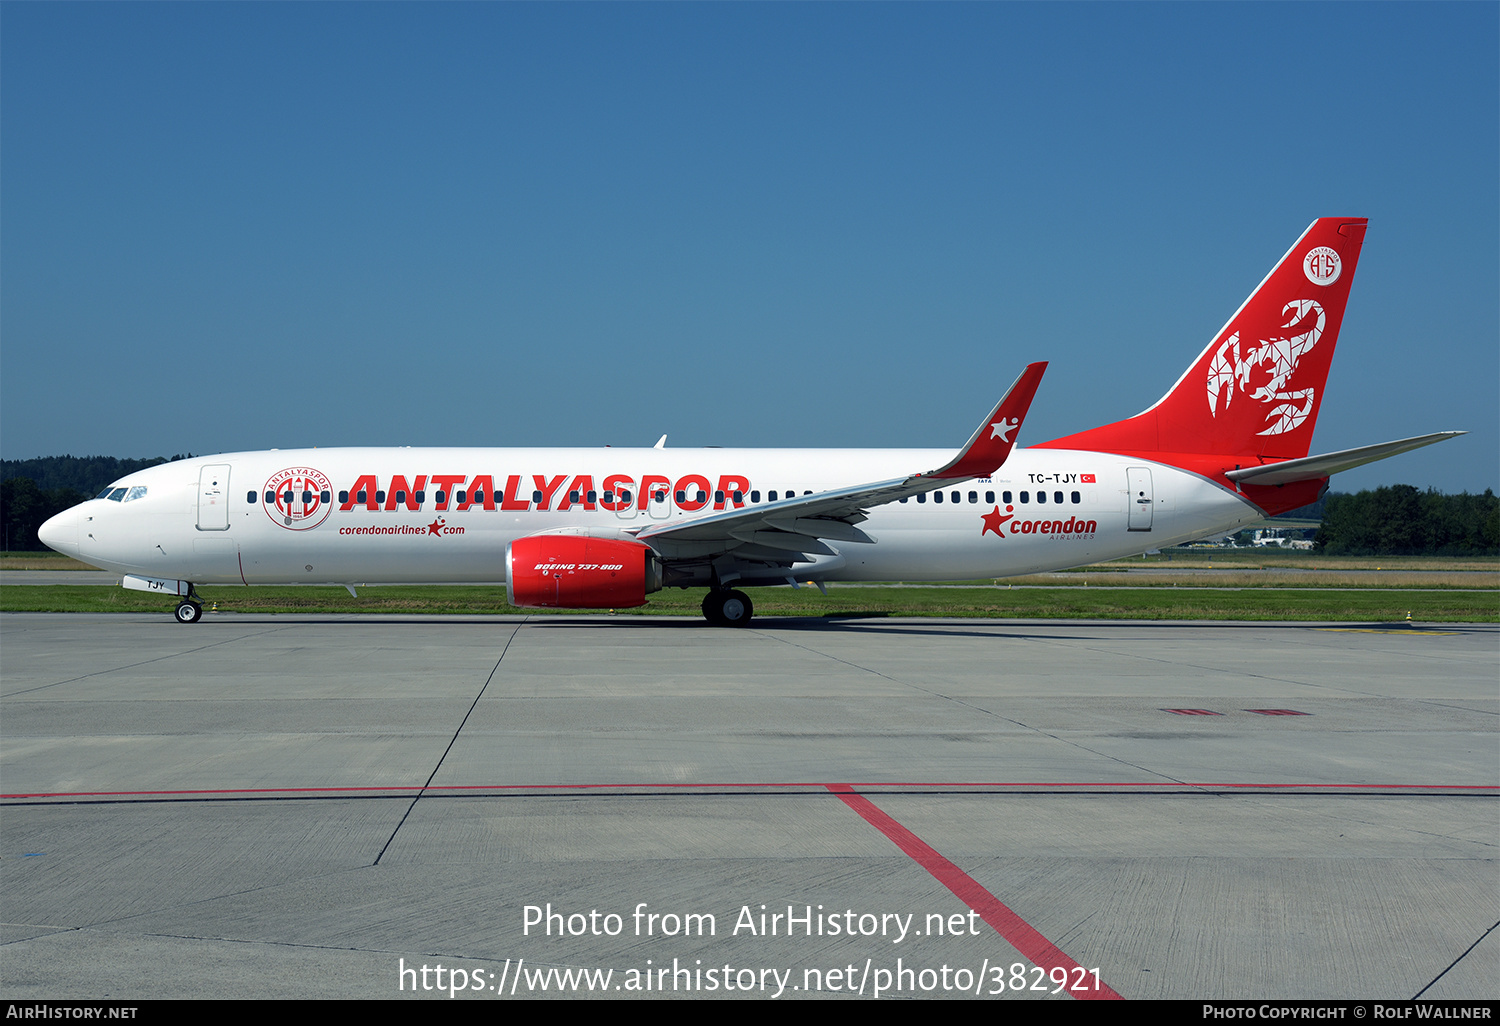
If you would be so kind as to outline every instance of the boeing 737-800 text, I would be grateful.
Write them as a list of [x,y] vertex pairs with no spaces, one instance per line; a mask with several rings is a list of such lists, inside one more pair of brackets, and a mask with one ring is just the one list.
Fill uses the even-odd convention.
[[995,578],[1076,566],[1213,535],[1315,501],[1331,474],[1462,433],[1444,432],[1311,457],[1310,443],[1366,227],[1364,219],[1324,218],[1313,223],[1163,398],[1134,418],[1024,449],[1013,446],[1046,364],[1031,363],[958,453],[926,450],[821,450],[649,449],[348,448],[239,453],[177,461],[134,473],[43,525],[40,538],[52,548],[121,574],[126,587],[175,595],[178,620],[194,623],[201,615],[195,584],[505,582],[510,603],[527,607],[594,608],[639,606],[662,587],[707,586],[704,616],[721,626],[749,623],[753,603],[740,588],[806,582]]

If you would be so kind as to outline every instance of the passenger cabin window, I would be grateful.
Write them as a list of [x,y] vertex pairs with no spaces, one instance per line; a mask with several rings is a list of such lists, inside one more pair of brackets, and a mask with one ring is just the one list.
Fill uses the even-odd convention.
[[384,503],[386,494],[383,490],[377,490],[375,494],[377,503]]
[[978,493],[975,491],[970,491],[968,494],[968,502],[972,504],[978,502]]
[[932,494],[934,503],[941,503],[945,500],[943,498],[943,493],[940,491],[936,491]]
[[750,494],[752,503],[759,503],[761,499],[759,490],[752,490]]
[[[454,497],[456,502],[461,505],[466,502],[466,491],[461,489],[456,491]],[[439,501],[442,501],[440,497]]]
[[254,504],[257,500],[257,494],[254,490],[247,493],[247,504]]
[[1020,491],[1020,502],[1023,504],[1028,504],[1030,500],[1028,491]]
[[731,498],[734,503],[739,504],[744,503],[744,494],[741,490],[736,490],[731,493]]
[[597,501],[597,492],[593,490],[589,490],[586,494],[586,500],[588,504],[595,504]]
[[768,501],[773,502],[778,501],[778,492],[775,490],[769,490],[768,493]]
[[437,504],[441,505],[446,502],[446,493],[440,489],[435,492],[435,500]]
[[923,492],[916,495],[917,502],[920,504],[926,502],[926,494],[927,493]]
[[1036,501],[1040,504],[1045,504],[1047,500],[1047,493],[1044,491],[1038,491],[1036,495]]
[[960,502],[961,497],[960,492],[956,491],[950,492],[950,498],[952,502],[956,504]]
[[534,490],[532,494],[532,503],[540,504],[543,500],[543,493],[539,490]]
[[1060,491],[1053,492],[1053,499],[1055,503],[1059,504],[1063,503],[1064,499],[1063,493]]
[[1079,491],[1072,491],[1070,496],[1072,504],[1081,504],[1081,496]]
[[568,497],[569,502],[575,504],[581,501],[580,491],[576,490],[570,490]]
[[339,501],[342,505],[349,502],[348,496],[349,494],[347,490],[341,490],[339,493]]
[[1002,501],[1008,504],[1012,504],[1012,492],[1008,491],[1002,492]]
[[406,494],[404,490],[397,490],[395,494],[395,500],[397,504],[404,504],[406,499]]
[[[987,504],[995,502],[995,493],[992,491],[986,491],[985,496],[985,501]],[[1010,502],[1007,497],[1007,502]]]

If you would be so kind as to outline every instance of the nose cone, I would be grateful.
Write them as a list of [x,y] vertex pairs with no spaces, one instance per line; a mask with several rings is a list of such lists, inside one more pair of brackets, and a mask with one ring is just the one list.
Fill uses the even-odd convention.
[[79,518],[78,507],[73,507],[50,518],[38,528],[38,537],[41,542],[54,550],[76,558],[79,553]]

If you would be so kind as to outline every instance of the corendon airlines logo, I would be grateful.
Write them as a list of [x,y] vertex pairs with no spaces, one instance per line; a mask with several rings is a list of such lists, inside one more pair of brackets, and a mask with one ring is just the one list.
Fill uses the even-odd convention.
[[998,438],[1003,442],[1010,442],[1009,433],[1019,426],[1020,422],[1017,418],[1002,418],[998,421],[994,422],[990,425],[992,429],[991,439]]
[[1266,414],[1265,428],[1257,433],[1264,436],[1284,433],[1299,427],[1311,413],[1315,400],[1315,388],[1292,390],[1285,388],[1296,370],[1299,359],[1315,347],[1324,331],[1325,317],[1323,307],[1314,300],[1298,300],[1287,304],[1282,311],[1289,334],[1242,347],[1238,330],[1220,345],[1211,362],[1206,381],[1207,398],[1211,413],[1216,419],[1221,403],[1226,414],[1237,391],[1262,404],[1273,404]]
[[[982,522],[981,535],[992,533],[1003,539],[1015,535],[1041,534],[1056,537],[1080,537],[1093,535],[1097,530],[1097,521],[1071,517],[1066,520],[1014,520],[1014,505],[1006,505],[1004,515],[997,504],[991,513],[980,514]],[[1009,536],[1004,531],[1008,527],[1011,532]]]
[[331,512],[331,483],[328,477],[316,469],[305,467],[293,467],[282,470],[268,479],[265,485],[266,501],[264,508],[272,520],[284,528],[292,530],[308,530],[321,524]]

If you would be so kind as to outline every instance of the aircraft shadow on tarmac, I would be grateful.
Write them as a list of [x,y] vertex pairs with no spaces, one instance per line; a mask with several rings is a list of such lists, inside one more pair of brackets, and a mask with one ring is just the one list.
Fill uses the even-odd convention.
[[[813,633],[978,638],[1003,640],[1045,637],[1049,640],[1098,640],[1098,635],[1083,633],[1097,628],[1129,627],[1132,631],[1226,631],[1262,629],[1368,631],[1474,633],[1488,625],[1457,623],[1431,627],[1405,622],[1340,622],[1176,621],[1124,620],[1044,621],[1045,634],[1012,621],[936,618],[925,623],[913,619],[877,624],[873,620],[896,620],[892,613],[871,611],[810,616],[759,616],[748,631],[785,630]],[[392,617],[351,614],[346,616],[285,619],[279,616],[256,621],[207,618],[200,626],[277,622],[316,625],[348,625],[354,623],[377,623],[385,629],[395,629],[405,625],[495,626],[514,624],[530,629],[615,630],[628,628],[673,631],[719,631],[743,629],[718,627],[693,617],[568,615],[485,617]],[[1056,633],[1066,627],[1080,633]]]

